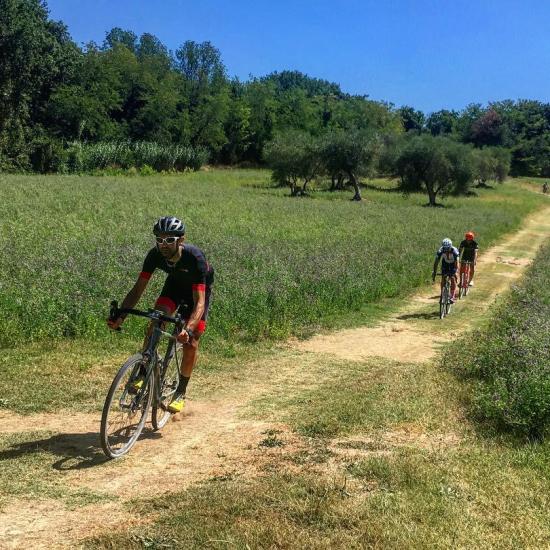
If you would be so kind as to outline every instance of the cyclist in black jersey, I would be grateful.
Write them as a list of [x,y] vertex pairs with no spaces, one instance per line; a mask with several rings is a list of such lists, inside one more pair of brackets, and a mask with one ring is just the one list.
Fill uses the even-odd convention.
[[[162,290],[155,304],[155,308],[171,316],[178,308],[185,320],[184,328],[177,337],[178,341],[184,344],[182,361],[180,369],[180,382],[172,402],[168,408],[173,413],[179,412],[184,408],[187,385],[198,356],[199,339],[206,329],[214,272],[200,249],[190,244],[185,244],[185,227],[182,221],[172,216],[159,218],[153,229],[157,245],[149,251],[144,261],[142,270],[136,282],[123,301],[120,309],[134,307],[144,292],[154,271],[158,268],[168,274]],[[125,321],[122,316],[115,320],[108,320],[108,326],[115,330]],[[140,388],[144,379],[140,377],[133,383],[135,391]]]
[[460,244],[459,249],[461,264],[460,273],[464,272],[464,266],[465,262],[470,262],[470,275],[469,286],[473,286],[474,284],[473,280],[475,272],[475,267],[477,263],[477,257],[479,248],[478,243],[474,240],[475,236],[472,231],[465,232],[465,238]]

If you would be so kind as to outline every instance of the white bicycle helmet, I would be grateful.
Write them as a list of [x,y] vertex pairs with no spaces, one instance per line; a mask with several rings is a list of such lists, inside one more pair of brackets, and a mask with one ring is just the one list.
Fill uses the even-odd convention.
[[448,249],[452,248],[452,243],[451,239],[447,238],[446,238],[442,241],[441,245],[443,249]]
[[154,225],[153,230],[154,235],[165,234],[171,234],[177,236],[183,236],[185,233],[185,226],[183,222],[177,218],[172,216],[166,216],[158,219]]

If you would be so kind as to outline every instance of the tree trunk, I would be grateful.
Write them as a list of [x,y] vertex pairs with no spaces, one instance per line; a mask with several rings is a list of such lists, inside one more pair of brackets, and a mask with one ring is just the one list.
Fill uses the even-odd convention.
[[426,188],[428,193],[429,199],[429,206],[431,206],[435,207],[436,205],[436,192],[434,189],[433,185],[429,184],[426,184]]
[[353,187],[355,192],[353,197],[352,200],[355,201],[361,201],[362,199],[361,194],[358,183],[355,176],[351,171],[349,174],[350,183],[351,183]]

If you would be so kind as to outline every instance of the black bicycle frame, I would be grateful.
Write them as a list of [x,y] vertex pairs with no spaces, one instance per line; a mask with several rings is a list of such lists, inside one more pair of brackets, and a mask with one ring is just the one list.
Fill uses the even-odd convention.
[[[117,301],[111,301],[110,319],[114,320],[125,314],[130,314],[148,318],[154,322],[152,332],[147,347],[142,353],[145,361],[147,372],[142,388],[138,393],[135,400],[136,406],[140,403],[154,370],[158,366],[158,362],[156,350],[162,335],[167,336],[171,341],[167,347],[166,358],[172,353],[174,348],[176,339],[174,335],[163,331],[160,327],[160,323],[165,322],[173,323],[176,328],[180,328],[183,323],[182,317],[178,314],[172,317],[160,311],[150,309],[146,312],[139,310],[128,308],[119,309]],[[156,384],[156,393],[158,394],[153,396],[158,403],[160,400],[160,384]],[[159,376],[158,381],[162,380],[163,372],[159,372]],[[155,363],[151,367],[151,360]]]

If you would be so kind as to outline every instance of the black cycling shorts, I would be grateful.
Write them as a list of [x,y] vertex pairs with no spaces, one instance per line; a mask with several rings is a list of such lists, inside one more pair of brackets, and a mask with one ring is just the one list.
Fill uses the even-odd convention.
[[192,289],[182,288],[181,284],[176,281],[172,278],[168,277],[155,304],[157,306],[166,306],[173,314],[177,309],[186,321],[190,316],[194,307],[193,290],[196,286],[197,289],[205,288],[205,306],[203,314],[199,323],[196,329],[197,334],[201,334],[205,331],[207,322],[211,298],[211,286],[198,284],[194,285]]

